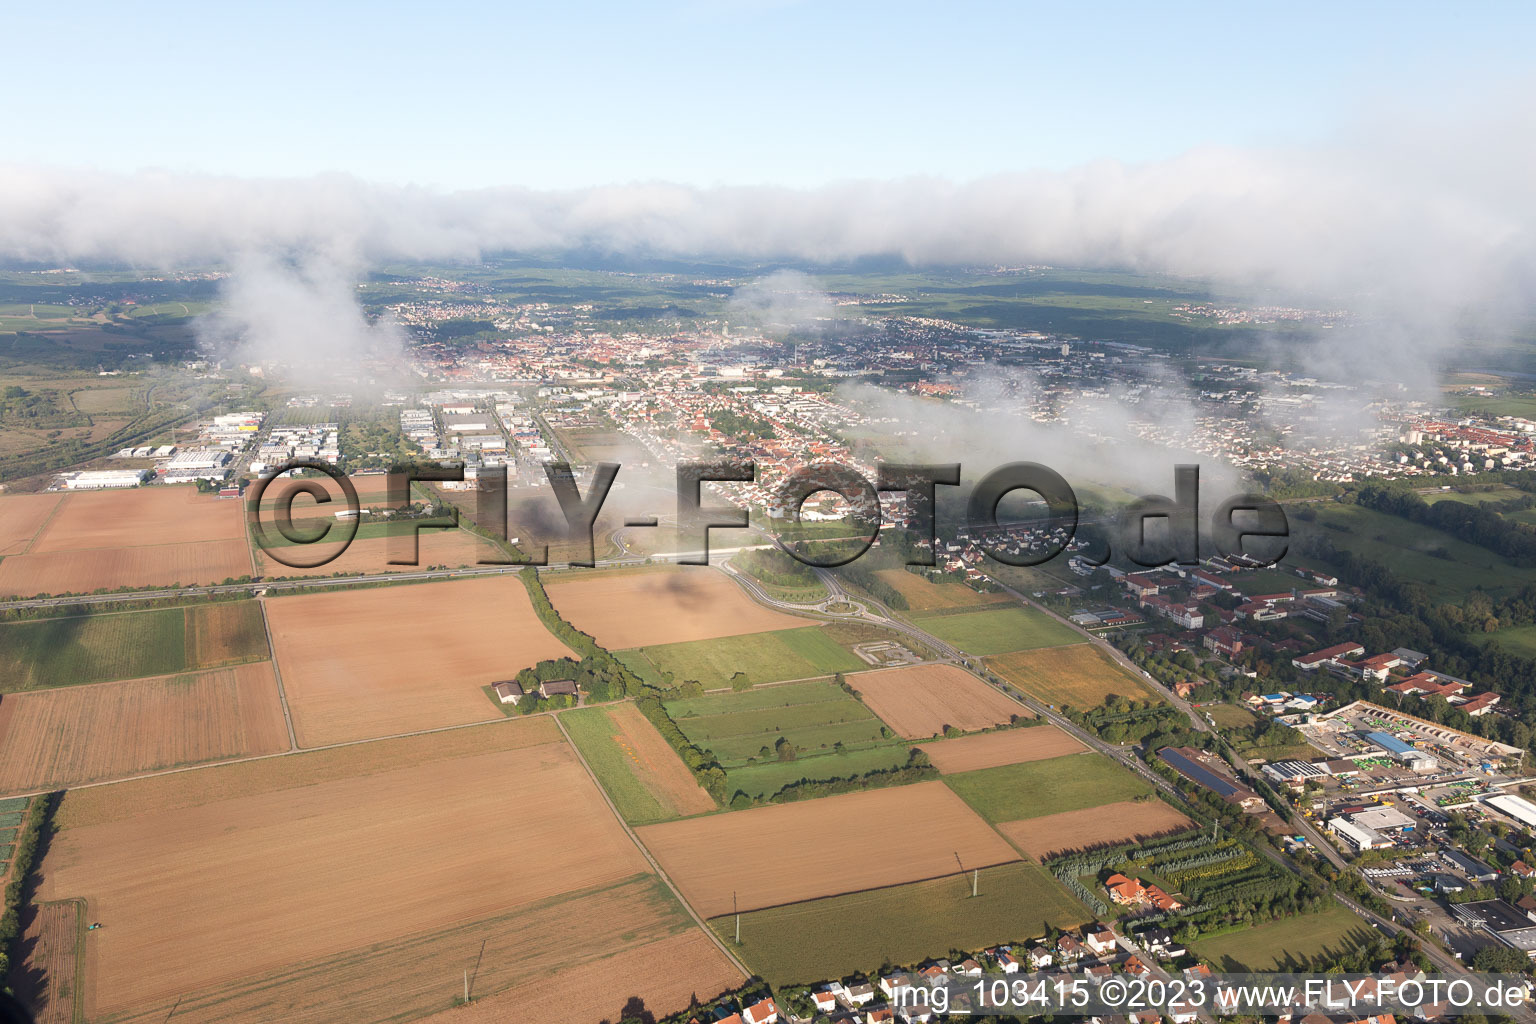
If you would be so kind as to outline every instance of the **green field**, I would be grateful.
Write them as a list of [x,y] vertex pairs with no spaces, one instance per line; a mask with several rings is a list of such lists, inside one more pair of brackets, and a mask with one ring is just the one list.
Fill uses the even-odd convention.
[[[268,652],[259,607],[253,600],[227,605],[206,605],[42,619],[0,624],[0,693],[168,674],[265,658]],[[211,631],[210,618],[213,614],[233,615],[233,623],[222,619],[219,631],[227,657],[203,660],[197,656],[198,636]],[[220,639],[204,635],[205,641]]]
[[1506,501],[1520,496],[1524,493],[1506,485],[1499,485],[1487,490],[1482,490],[1464,493],[1455,491],[1437,491],[1421,494],[1420,497],[1428,504],[1449,501],[1467,504],[1479,504]]
[[642,648],[620,655],[624,663],[647,681],[659,680],[663,672],[671,672],[677,684],[694,679],[709,689],[726,686],[734,672],[744,672],[753,684],[816,677],[858,670],[869,666],[834,641],[818,626],[791,629]]
[[1034,608],[1010,606],[1003,608],[954,614],[938,613],[917,613],[910,616],[913,623],[923,630],[974,655],[988,656],[1023,650],[1083,642],[1082,634]]
[[1299,915],[1216,937],[1199,939],[1190,944],[1193,952],[1210,961],[1218,971],[1272,971],[1289,969],[1295,957],[1315,958],[1324,953],[1339,954],[1359,947],[1372,939],[1376,933],[1357,916],[1339,905],[1319,914]]
[[762,747],[772,748],[780,737],[786,738],[808,755],[831,751],[839,741],[847,748],[864,748],[887,742],[882,723],[861,702],[828,681],[789,684],[667,702],[667,710],[690,741],[712,752],[726,769],[745,766],[750,758],[762,758]]
[[1536,658],[1536,624],[1504,628],[1491,633],[1475,633],[1467,635],[1474,643],[1483,644],[1496,640],[1504,650],[1523,657]]
[[734,946],[735,919],[723,916],[710,922],[712,928],[755,971],[773,985],[809,983],[859,972],[872,973],[885,964],[911,964],[931,956],[1044,936],[1046,923],[1068,929],[1090,920],[1083,908],[1045,871],[1032,863],[1021,862],[980,871],[977,898],[970,898],[972,878],[968,874],[814,900],[745,914],[741,918],[741,946]]
[[1225,729],[1234,729],[1251,727],[1257,720],[1256,716],[1248,709],[1235,705],[1222,703],[1198,708],[1199,712],[1212,718],[1218,727]]
[[1015,821],[1127,800],[1152,792],[1152,786],[1116,763],[1095,753],[1087,752],[948,776],[943,780],[982,816],[995,823]]
[[677,809],[657,798],[644,784],[636,773],[634,764],[612,740],[618,731],[605,708],[594,707],[567,711],[559,715],[572,740],[597,776],[625,820],[631,824],[646,824],[669,820],[678,817]]
[[900,767],[908,762],[912,744],[904,741],[885,745],[841,752],[803,756],[792,762],[765,761],[755,765],[728,768],[729,792],[742,791],[753,797],[764,797],[802,779],[816,781],[857,776],[873,771]]
[[[1330,540],[1337,547],[1350,550],[1386,565],[1397,577],[1431,587],[1435,600],[1456,601],[1478,587],[1497,597],[1509,596],[1527,584],[1536,581],[1536,570],[1516,568],[1494,553],[1433,528],[1359,506],[1321,503],[1315,506],[1319,522],[1305,526]],[[1346,527],[1348,532],[1324,527],[1323,523]]]

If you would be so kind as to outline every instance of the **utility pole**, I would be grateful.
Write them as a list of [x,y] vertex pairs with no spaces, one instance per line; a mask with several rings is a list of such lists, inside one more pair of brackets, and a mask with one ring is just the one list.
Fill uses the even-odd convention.
[[974,898],[978,897],[979,874],[979,868],[977,869],[973,869],[973,888],[972,897]]
[[468,970],[466,969],[464,973],[464,1003],[468,1005],[469,999],[469,991]]
[[735,917],[735,944],[740,945],[740,918],[736,891],[733,890],[733,913]]

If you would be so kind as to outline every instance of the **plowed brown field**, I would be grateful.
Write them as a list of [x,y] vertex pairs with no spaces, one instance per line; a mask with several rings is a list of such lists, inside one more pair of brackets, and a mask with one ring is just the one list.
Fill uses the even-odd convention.
[[300,746],[306,747],[480,721],[500,714],[480,688],[491,681],[508,678],[543,659],[569,656],[572,652],[547,631],[533,610],[522,582],[511,575],[494,578],[288,596],[265,601],[274,647]]
[[1078,752],[1087,749],[1070,735],[1049,724],[962,737],[921,745],[941,773],[953,774],[1055,757]]
[[1180,812],[1159,800],[1125,801],[1000,824],[997,829],[1038,861],[1062,853],[1131,840],[1140,840],[1193,827],[1193,823]]
[[[335,574],[371,574],[415,571],[437,565],[453,568],[475,565],[482,559],[500,559],[504,557],[493,545],[463,530],[426,529],[420,532],[416,565],[391,565],[389,561],[402,539],[379,537],[355,540],[343,550],[340,544],[325,542],[316,545],[289,547],[280,550],[292,551],[296,560],[313,561],[323,556],[340,551],[332,561],[310,568],[297,568],[284,565],[258,548],[257,559],[260,574],[269,578],[328,576]],[[408,549],[402,557],[410,557]]]
[[176,583],[187,585],[219,583],[228,578],[250,575],[251,563],[247,546],[242,539],[148,546],[40,552],[8,556],[0,563],[0,596],[28,596],[40,593],[88,593],[101,588],[165,586]]
[[721,572],[701,565],[607,573],[589,578],[573,575],[545,583],[550,600],[563,617],[606,647],[617,650],[792,628],[808,624],[806,620],[767,609],[755,603]]
[[954,874],[957,854],[965,871],[1018,860],[1016,852],[943,783],[934,781],[646,826],[636,832],[697,912],[707,918],[731,912],[733,891],[742,911]]
[[694,997],[701,1001],[738,986],[745,980],[710,940],[696,927],[644,945],[620,950],[596,963],[575,965],[563,960],[547,977],[535,979],[467,1007],[442,1012],[429,1017],[422,1024],[505,1024],[509,1021],[544,1021],[580,1024],[621,1019],[632,998],[639,997],[646,1010],[658,1017],[687,1009]]
[[12,694],[0,698],[0,793],[69,786],[180,765],[286,750],[289,745],[271,665],[265,661],[197,674],[144,679]]
[[35,553],[63,551],[85,548],[108,548],[243,539],[245,530],[240,501],[200,495],[191,486],[155,486],[113,491],[77,492],[65,494],[63,503],[32,546]]
[[0,556],[20,554],[25,550],[48,517],[58,505],[63,496],[57,493],[7,496],[0,499]]
[[1009,722],[1013,717],[1034,718],[1032,712],[960,668],[944,664],[928,664],[859,673],[846,678],[867,706],[900,736],[910,739],[931,737],[940,734],[946,724],[966,732]]
[[[245,980],[260,987],[262,977],[313,964],[307,984],[329,986],[326,957],[370,957],[376,945],[456,928],[584,889],[615,883],[648,871],[645,863],[566,744],[556,743],[440,761],[167,811],[147,811],[116,822],[66,829],[54,837],[44,865],[43,898],[82,897],[103,928],[92,935],[86,1011],[89,1019],[155,1005],[161,1017],[178,996]],[[483,936],[460,940],[452,970],[433,984],[443,1003],[458,989],[459,971],[474,968],[473,952]],[[423,985],[426,977],[398,977],[387,963],[370,977],[372,987]],[[531,945],[565,948],[558,916]],[[269,1000],[245,1019],[273,1019]],[[201,1019],[230,1019],[217,1007]],[[355,1019],[336,1014],[308,1019]]]
[[34,904],[24,912],[22,946],[27,951],[26,970],[12,974],[17,981],[16,995],[32,1012],[35,1024],[74,1024],[80,970],[78,945],[83,925],[79,920],[82,909],[76,901]]

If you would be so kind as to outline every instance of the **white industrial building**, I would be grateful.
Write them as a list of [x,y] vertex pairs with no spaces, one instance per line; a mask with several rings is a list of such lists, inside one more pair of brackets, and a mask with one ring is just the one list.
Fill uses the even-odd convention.
[[82,490],[136,487],[149,478],[152,472],[145,469],[116,469],[108,470],[82,471],[63,475],[65,486],[71,490]]
[[1327,822],[1329,830],[1342,838],[1359,852],[1383,846],[1391,845],[1389,841],[1371,829],[1357,825],[1341,817],[1335,817]]
[[1508,793],[1487,798],[1484,802],[1529,828],[1536,829],[1536,805],[1519,796]]
[[1355,825],[1364,829],[1375,832],[1413,827],[1416,823],[1413,817],[1391,806],[1379,806],[1348,815],[1348,820]]

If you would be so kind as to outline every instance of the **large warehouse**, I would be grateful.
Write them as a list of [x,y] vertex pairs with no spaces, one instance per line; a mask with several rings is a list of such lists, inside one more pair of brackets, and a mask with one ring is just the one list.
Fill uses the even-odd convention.
[[1516,795],[1508,794],[1503,794],[1487,798],[1484,802],[1529,828],[1536,829],[1536,805],[1525,799]]

